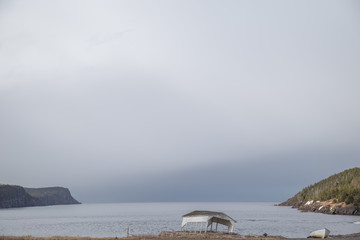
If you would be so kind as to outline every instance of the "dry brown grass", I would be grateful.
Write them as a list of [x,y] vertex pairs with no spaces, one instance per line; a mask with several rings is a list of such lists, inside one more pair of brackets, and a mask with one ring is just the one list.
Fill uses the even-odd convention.
[[[0,240],[136,240],[158,239],[167,240],[197,240],[201,239],[212,240],[218,240],[222,239],[227,240],[284,240],[289,239],[279,236],[266,236],[268,237],[254,235],[242,236],[238,234],[216,233],[205,233],[207,234],[176,232],[167,232],[156,235],[138,235],[122,238],[117,238],[111,237],[103,238],[81,237],[58,236],[48,237],[19,236],[0,236]],[[360,233],[356,233],[354,234],[331,236],[328,238],[331,240],[360,240]],[[294,238],[290,240],[306,240],[306,238]]]
[[267,236],[267,237],[256,235],[250,235],[244,236],[234,233],[211,232],[203,233],[199,233],[177,232],[164,232],[159,235],[160,240],[161,239],[212,239],[216,240],[220,239],[229,240],[234,240],[255,239],[262,239],[266,240],[281,239],[285,239],[284,237],[278,236]]
[[205,234],[205,233],[200,234],[200,233],[176,232],[164,232],[158,235],[135,235],[128,237],[117,238],[111,237],[103,238],[81,237],[58,236],[46,237],[21,236],[0,236],[0,240],[117,240],[115,239],[122,240],[133,240],[137,239],[141,240],[152,239],[161,239],[165,240],[174,239],[184,239],[188,240],[197,239],[217,240],[221,239],[228,240],[243,240],[248,239],[253,240],[257,239],[258,240],[273,240],[286,239],[279,236],[270,236],[266,237],[253,235],[246,236],[242,236],[238,234],[218,233],[209,232]]
[[115,239],[114,237],[108,238],[110,237],[102,238],[82,237],[61,236],[43,237],[25,236],[0,236],[0,240],[113,240]]

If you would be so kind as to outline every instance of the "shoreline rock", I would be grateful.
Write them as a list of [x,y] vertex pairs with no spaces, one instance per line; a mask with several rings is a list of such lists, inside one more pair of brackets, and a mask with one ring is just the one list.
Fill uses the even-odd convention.
[[289,200],[279,204],[276,205],[278,206],[290,206],[299,210],[303,212],[313,212],[327,214],[350,215],[360,215],[360,207],[352,204],[347,204],[344,202],[338,202],[337,199],[329,199],[331,200],[323,201],[317,201],[311,200],[306,202],[302,201],[295,202],[293,201],[289,201]]

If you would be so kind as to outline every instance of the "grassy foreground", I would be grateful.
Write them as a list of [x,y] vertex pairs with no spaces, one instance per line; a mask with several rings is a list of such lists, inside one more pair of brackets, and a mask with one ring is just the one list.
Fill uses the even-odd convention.
[[[119,238],[109,237],[102,238],[84,237],[57,236],[47,237],[20,236],[0,236],[0,240],[133,240],[137,239],[142,240],[151,239],[176,240],[180,239],[185,240],[199,239],[216,240],[222,239],[227,240],[284,240],[288,239],[295,240],[305,240],[308,238],[287,238],[280,236],[266,236],[252,235],[244,236],[237,234],[211,233],[204,234],[192,233],[191,234],[187,233],[170,232],[168,233],[162,233],[158,235],[136,235],[128,237]],[[340,235],[334,236],[330,236],[326,239],[339,240],[360,240],[360,233],[354,233],[356,234]]]

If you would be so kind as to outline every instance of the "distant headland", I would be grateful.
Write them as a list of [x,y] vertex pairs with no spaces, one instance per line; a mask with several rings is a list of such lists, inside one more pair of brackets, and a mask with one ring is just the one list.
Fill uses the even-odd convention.
[[71,196],[69,189],[62,187],[31,188],[27,188],[20,186],[16,185],[12,185],[0,184],[0,208],[15,208],[19,207],[42,206],[54,205],[73,204],[81,204]]
[[360,215],[360,168],[352,168],[331,176],[307,187],[285,202],[279,204],[279,206],[291,206],[305,212],[316,212],[328,214],[353,215]]

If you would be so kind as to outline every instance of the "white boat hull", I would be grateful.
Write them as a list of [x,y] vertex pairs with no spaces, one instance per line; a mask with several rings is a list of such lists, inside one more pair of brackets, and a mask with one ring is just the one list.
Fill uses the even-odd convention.
[[318,238],[323,238],[323,239],[329,236],[330,231],[329,230],[325,228],[326,229],[317,230],[310,233],[309,237]]

